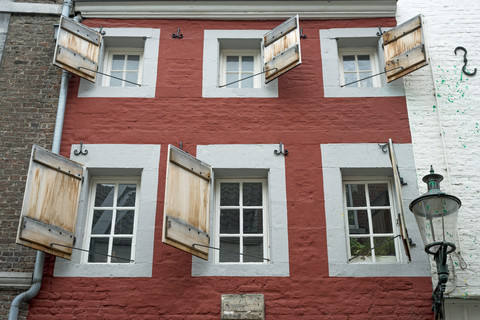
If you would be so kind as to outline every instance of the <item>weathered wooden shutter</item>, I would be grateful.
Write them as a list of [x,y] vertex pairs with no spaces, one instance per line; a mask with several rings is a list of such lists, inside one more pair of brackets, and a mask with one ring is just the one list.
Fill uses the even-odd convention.
[[60,22],[55,51],[53,64],[59,67],[90,81],[95,82],[96,78],[96,73],[98,66],[102,36],[101,34],[71,19],[62,16]]
[[299,28],[299,17],[297,15],[292,17],[277,27],[265,34],[263,38],[264,66],[266,72],[265,75],[265,83],[268,83],[295,67],[301,64],[300,37]]
[[422,16],[420,15],[413,18],[383,34],[383,39],[385,62],[385,71],[392,70],[386,73],[387,77],[387,82],[391,82],[420,68],[428,65],[427,56],[423,31],[423,25]]
[[80,164],[46,150],[37,146],[33,146],[19,226],[17,237],[17,243],[70,260],[74,241],[78,206],[83,175],[83,168]]
[[211,167],[192,156],[173,146],[169,145],[165,196],[164,217],[163,234],[162,241],[165,243],[190,253],[203,259],[208,260],[209,230],[210,191],[211,185]]
[[400,231],[404,248],[409,261],[411,261],[410,244],[407,230],[405,220],[404,213],[403,198],[401,188],[402,184],[399,171],[395,152],[392,140],[390,138],[388,147],[390,159],[391,160],[394,177],[394,186],[396,199],[399,207],[398,220],[400,224]]

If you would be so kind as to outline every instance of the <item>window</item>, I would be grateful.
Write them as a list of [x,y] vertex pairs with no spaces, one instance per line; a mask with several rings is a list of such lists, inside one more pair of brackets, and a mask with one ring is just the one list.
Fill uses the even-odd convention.
[[391,184],[389,180],[365,181],[354,181],[344,180],[344,203],[346,215],[346,224],[348,237],[347,241],[349,257],[349,262],[368,262],[373,263],[390,262],[397,262],[398,240],[395,233],[396,221],[393,216],[393,205]]
[[[104,84],[105,86],[120,87],[131,87],[136,86],[136,83],[141,85],[143,66],[143,50],[120,49],[112,50],[113,49],[107,51],[104,73],[114,76],[112,77],[103,77]],[[127,80],[126,82],[119,79]]]
[[276,156],[273,152],[279,145],[197,145],[197,158],[212,166],[213,190],[210,203],[210,243],[221,250],[210,249],[208,253],[208,262],[193,256],[192,265],[192,276],[289,276],[288,237],[285,168],[285,161],[283,156]]
[[109,178],[96,179],[92,185],[89,214],[88,220],[89,224],[87,229],[89,233],[86,238],[86,245],[84,246],[89,252],[85,256],[88,263],[128,263],[135,260],[135,249],[136,222],[138,215],[138,206],[137,195],[140,188],[140,184],[138,180],[133,180]]
[[262,59],[263,53],[261,47],[263,35],[269,30],[205,30],[204,35],[204,42],[202,96],[211,98],[222,97],[254,97],[273,98],[278,97],[278,84],[277,79],[265,85],[265,75],[261,74],[252,78],[224,87],[222,86],[231,82],[262,71]]
[[[380,87],[380,82],[378,77],[370,77],[373,75],[378,73],[378,66],[376,54],[373,49],[365,48],[345,48],[339,50],[339,64],[341,84],[344,85],[348,84],[347,87]],[[366,80],[359,81],[359,80],[364,79]]]
[[[405,213],[405,220],[409,235],[416,247],[412,247],[410,252],[412,259],[410,263],[399,238],[389,240],[400,232],[397,222],[399,206],[393,186],[393,172],[388,153],[384,153],[377,144],[360,143],[358,144],[322,144],[321,146],[327,240],[329,275],[333,277],[423,276],[430,276],[428,257],[424,256],[422,241],[413,214]],[[412,144],[395,144],[398,167],[403,179],[408,184],[402,186],[403,206],[407,208],[410,201],[418,196],[417,181],[413,157]],[[367,251],[376,245],[375,250]]]
[[[220,87],[229,88],[261,88],[261,77],[257,76],[253,77],[254,74],[258,74],[261,70],[260,55],[259,50],[230,50],[226,49],[221,51],[220,80]],[[230,85],[225,86],[226,84]]]
[[89,253],[73,249],[71,260],[56,258],[54,276],[63,277],[151,277],[152,271],[154,238],[160,156],[160,145],[93,144],[82,147],[88,151],[88,155],[75,155],[75,150],[79,150],[80,145],[72,145],[70,158],[86,167],[81,192],[77,218],[75,247],[91,251]]
[[324,91],[325,97],[370,97],[393,96],[405,96],[402,80],[387,83],[385,75],[378,75],[367,80],[362,81],[343,87],[343,85],[384,71],[383,51],[380,37],[376,35],[378,28],[343,28],[339,29],[326,29],[320,30],[320,38],[322,65]]
[[265,180],[217,180],[216,185],[216,200],[215,209],[216,229],[215,246],[219,248],[219,253],[216,257],[219,263],[265,263],[268,255],[268,247],[266,230],[268,230],[267,218],[268,214],[267,209],[267,193]]
[[97,73],[97,81],[94,83],[81,78],[78,94],[79,97],[140,97],[151,98],[155,97],[160,33],[160,29],[138,28],[104,28],[105,33],[101,47],[99,67],[98,70],[106,74],[129,81],[127,82],[103,75]]

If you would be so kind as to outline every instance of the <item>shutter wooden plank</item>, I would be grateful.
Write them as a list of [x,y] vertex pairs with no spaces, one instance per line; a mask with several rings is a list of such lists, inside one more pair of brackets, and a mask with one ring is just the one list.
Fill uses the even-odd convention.
[[[53,232],[49,233],[44,229],[60,230],[73,237],[75,232],[76,220],[82,180],[82,174],[78,175],[82,167],[77,163],[50,152],[37,146],[33,146],[19,226],[17,237],[17,243],[62,257],[70,260],[71,252],[65,254],[65,248],[57,247],[52,248],[49,243],[59,243],[59,236]],[[26,220],[31,227],[23,228]],[[39,223],[47,226],[41,230]]]
[[[208,245],[209,241],[210,182],[211,168],[206,164],[178,149],[170,145],[167,166],[167,177],[166,181],[164,215],[163,236],[161,241],[179,249],[197,256],[208,261],[208,249],[203,247],[193,246],[194,243]],[[191,232],[193,229],[196,235]]]
[[293,16],[284,22],[280,25],[273,29],[271,31],[264,35],[264,46],[266,47],[268,46],[272,43],[278,40],[287,34],[291,31],[297,28],[297,16]]
[[387,32],[383,35],[383,39],[385,63],[385,71],[392,70],[387,73],[387,82],[391,82],[428,64],[427,54],[425,48],[423,30],[423,24],[421,14],[408,21]]
[[401,187],[400,172],[399,174],[398,164],[394,148],[392,139],[389,139],[388,149],[393,171],[394,177],[394,186],[396,199],[399,207],[399,211],[398,215],[399,219],[401,236],[405,252],[410,262],[411,260],[411,251],[408,233],[406,226],[405,218],[404,214],[403,197]]
[[68,32],[89,42],[99,47],[101,39],[101,34],[71,19],[67,19],[62,17],[60,24],[60,28],[67,30]]
[[265,83],[269,83],[278,77],[302,63],[301,62],[300,39],[298,15],[289,19],[271,31],[264,35],[263,48],[265,78]]
[[419,15],[394,28],[384,33],[383,36],[384,45],[388,44],[393,41],[395,41],[404,36],[409,34],[414,31],[422,27],[422,22],[421,15]]
[[[395,69],[393,71],[387,72],[387,78],[390,82],[395,80],[420,68],[428,64],[426,60],[425,50],[424,45],[420,45],[386,62],[386,70],[389,70]],[[403,67],[403,69],[396,69],[398,67]]]
[[[93,70],[97,71],[97,64],[94,62],[64,47],[58,46],[56,53],[56,58],[57,66],[63,66],[63,68],[70,72],[77,74],[77,75],[82,74],[84,78],[92,79],[96,77],[96,73],[87,69]],[[70,67],[75,65],[76,69],[72,67]]]
[[300,58],[299,48],[297,44],[296,46],[290,48],[276,57],[269,61],[265,66],[265,72],[266,70],[265,77],[266,83],[270,82],[275,79],[279,76],[296,66]]

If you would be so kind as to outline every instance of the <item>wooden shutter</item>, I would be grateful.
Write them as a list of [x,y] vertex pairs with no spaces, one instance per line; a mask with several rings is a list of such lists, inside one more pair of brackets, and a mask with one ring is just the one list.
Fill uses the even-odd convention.
[[17,237],[17,243],[67,259],[70,259],[74,243],[77,214],[83,171],[82,165],[37,146],[33,146],[19,226]]
[[59,67],[90,81],[95,82],[96,78],[96,73],[98,66],[102,36],[101,34],[71,19],[62,16],[60,22],[55,51],[53,64]]
[[388,147],[390,159],[391,160],[394,177],[394,186],[396,198],[399,208],[398,218],[400,225],[400,231],[406,255],[411,262],[410,242],[409,241],[408,232],[406,228],[404,213],[403,198],[401,188],[402,185],[395,152],[392,140],[390,138]]
[[391,82],[427,65],[428,65],[423,28],[422,16],[420,15],[413,18],[383,34],[383,39],[385,62],[385,71],[392,70],[386,73],[387,77],[387,82]]
[[209,222],[211,175],[211,167],[192,156],[173,146],[169,145],[165,196],[164,217],[163,234],[162,241],[183,251],[188,252],[203,259],[208,260],[209,233]]
[[264,66],[266,72],[265,75],[265,83],[268,83],[295,67],[301,64],[300,40],[299,25],[299,17],[297,15],[292,17],[277,27],[265,34],[263,38]]

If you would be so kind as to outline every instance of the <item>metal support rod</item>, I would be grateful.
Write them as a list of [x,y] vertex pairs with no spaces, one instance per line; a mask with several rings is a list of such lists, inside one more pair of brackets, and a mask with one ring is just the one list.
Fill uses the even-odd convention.
[[445,242],[439,243],[440,247],[434,255],[434,259],[436,263],[438,279],[437,285],[435,289],[432,294],[432,298],[433,302],[432,309],[434,312],[435,320],[444,320],[443,305],[443,295],[446,289],[446,284],[448,281],[449,273],[447,261],[447,257],[448,253],[455,250],[455,246],[453,243]]
[[97,252],[92,252],[88,250],[83,249],[65,245],[54,243],[50,243],[50,246],[59,246],[76,250],[86,252],[104,256],[109,257],[114,257],[112,258],[128,261],[133,263],[135,261],[130,259],[129,259],[112,255],[105,254]]
[[220,88],[225,87],[232,84],[243,81],[244,80],[254,77],[273,70],[277,70],[277,68],[274,68],[264,71],[261,72],[238,80],[228,83],[224,85],[218,86]]
[[340,87],[344,87],[349,85],[355,83],[365,80],[366,80],[379,75],[384,74],[391,71],[398,69],[402,69],[405,67],[400,66],[398,67],[384,71],[385,72],[378,73],[374,75],[368,76],[370,77],[363,78],[359,80],[354,81],[340,86]]
[[100,74],[106,76],[119,80],[125,82],[133,84],[139,86],[141,86],[142,85],[131,81],[120,78],[104,73],[91,69],[84,67],[78,67],[78,69],[83,69]]
[[260,259],[268,261],[270,261],[271,260],[266,258],[250,255],[237,252],[234,252],[218,248],[204,245],[194,243],[192,246],[194,247],[197,246],[203,247],[216,250],[227,253],[236,254],[249,257]]

